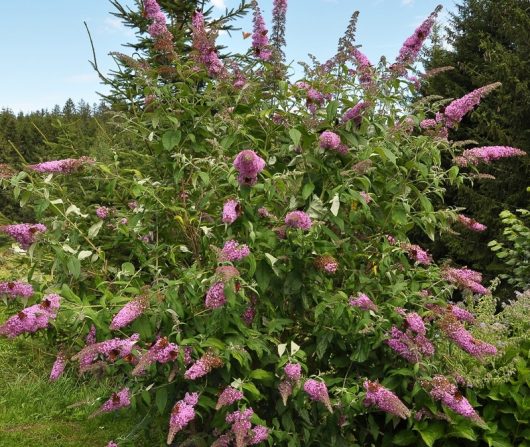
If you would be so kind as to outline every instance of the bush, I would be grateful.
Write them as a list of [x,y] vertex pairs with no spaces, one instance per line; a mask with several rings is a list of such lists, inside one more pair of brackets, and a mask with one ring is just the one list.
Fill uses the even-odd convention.
[[[42,318],[53,327],[45,333],[51,345],[62,351],[57,368],[65,357],[78,362],[81,371],[124,377],[129,385],[113,394],[100,411],[118,410],[131,405],[152,418],[154,410],[170,418],[168,444],[197,445],[238,445],[339,446],[432,444],[444,435],[446,423],[451,423],[450,437],[473,439],[485,422],[458,391],[447,356],[456,345],[482,360],[502,348],[478,339],[465,328],[472,320],[463,309],[447,304],[457,286],[465,294],[489,294],[478,272],[435,264],[429,254],[406,237],[415,228],[432,238],[458,220],[457,212],[442,208],[445,185],[460,185],[468,175],[457,166],[442,169],[441,153],[454,157],[460,146],[443,138],[450,115],[439,114],[431,127],[423,122],[432,105],[410,101],[416,82],[405,77],[435,17],[429,17],[405,44],[396,63],[372,66],[353,45],[356,14],[336,56],[326,63],[307,66],[305,79],[293,85],[285,79],[279,48],[268,45],[257,5],[252,53],[221,62],[198,12],[191,23],[179,22],[191,34],[191,53],[177,55],[172,51],[170,30],[163,22],[155,1],[148,1],[145,9],[156,57],[138,62],[135,76],[127,78],[127,91],[137,92],[126,111],[114,117],[131,144],[115,148],[112,163],[70,159],[27,169],[3,181],[20,199],[22,206],[32,206],[47,229],[34,225],[2,228],[21,242],[31,258],[30,282],[36,270],[50,275],[35,283],[34,304],[0,327],[7,336],[42,328]],[[64,188],[65,174],[75,175],[81,185],[90,185],[98,191],[97,205]],[[275,11],[276,28],[281,30],[282,11]],[[453,107],[470,107],[467,98]],[[21,310],[21,304],[13,300],[9,305]],[[459,162],[472,156],[464,150]],[[459,219],[471,228],[478,223]]]

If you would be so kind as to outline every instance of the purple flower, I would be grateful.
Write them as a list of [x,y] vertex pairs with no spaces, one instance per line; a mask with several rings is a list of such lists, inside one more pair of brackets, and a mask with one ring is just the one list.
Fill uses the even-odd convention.
[[434,377],[429,385],[431,389],[429,393],[434,399],[442,402],[446,406],[457,413],[475,422],[482,422],[481,418],[473,408],[467,399],[460,394],[456,385],[452,384],[448,379],[443,376],[438,375]]
[[63,352],[59,352],[53,365],[51,371],[49,379],[52,383],[53,382],[59,379],[62,375],[64,371],[66,364],[66,357]]
[[241,400],[244,396],[241,391],[236,389],[229,386],[223,390],[218,399],[215,409],[218,410],[224,406],[230,405],[235,402]]
[[354,307],[358,307],[359,308],[367,311],[371,310],[375,312],[377,312],[378,308],[366,294],[360,293],[355,299],[352,295],[350,298],[349,304]]
[[352,50],[352,56],[355,58],[357,66],[359,77],[359,81],[363,84],[369,84],[372,80],[372,73],[373,67],[369,60],[358,48],[354,47]]
[[96,341],[96,327],[93,323],[85,339],[85,343],[88,345],[94,344]]
[[87,157],[82,157],[78,159],[70,159],[54,160],[31,165],[27,166],[31,169],[37,172],[42,173],[70,173],[79,170],[83,166],[87,164],[92,164],[96,161],[94,159]]
[[309,230],[312,225],[311,219],[308,214],[302,211],[294,211],[288,213],[285,218],[285,223],[288,227],[305,230]]
[[118,443],[117,445],[114,441],[109,441],[109,442],[106,447],[118,447]]
[[406,314],[406,322],[408,327],[417,334],[424,335],[426,334],[426,329],[423,320],[421,316],[414,312],[413,312]]
[[481,99],[495,89],[501,86],[501,82],[497,82],[479,88],[471,92],[460,98],[453,101],[447,106],[442,114],[437,114],[436,120],[443,123],[447,128],[452,128],[462,120],[464,116],[480,103]]
[[360,101],[353,107],[349,109],[343,114],[341,119],[344,124],[349,121],[353,121],[358,127],[361,123],[363,111],[370,107],[370,103],[365,101]]
[[116,393],[113,393],[111,397],[92,415],[95,416],[102,413],[107,413],[112,412],[125,407],[130,406],[130,389],[126,387]]
[[318,256],[315,261],[315,264],[318,269],[326,273],[330,274],[334,274],[338,270],[339,264],[337,260],[333,257],[328,255]]
[[363,404],[366,406],[375,406],[379,409],[390,414],[395,415],[404,419],[408,418],[411,414],[409,410],[394,393],[379,384],[379,383],[366,380],[363,385],[366,391],[366,395]]
[[195,417],[195,410],[194,408],[198,401],[198,393],[186,393],[185,397],[174,405],[171,414],[169,424],[169,430],[167,440],[167,445],[171,445],[177,433],[186,427]]
[[420,122],[420,127],[423,129],[429,129],[437,126],[438,122],[434,119],[425,119]]
[[229,261],[233,262],[242,260],[250,254],[250,250],[248,246],[244,244],[240,244],[234,240],[230,240],[225,243],[219,255],[219,261]]
[[410,259],[420,264],[427,265],[431,264],[432,260],[431,256],[429,255],[427,251],[423,250],[419,245],[406,243],[401,246],[407,253]]
[[284,372],[288,380],[295,382],[299,381],[301,377],[301,365],[297,363],[287,363],[284,368]]
[[178,345],[169,342],[165,336],[157,340],[149,350],[148,352],[144,354],[132,372],[132,376],[140,375],[152,364],[156,362],[163,364],[176,360],[180,350]]
[[431,357],[434,353],[434,347],[430,341],[422,334],[418,334],[414,335],[410,330],[403,332],[393,326],[390,333],[390,339],[386,340],[386,342],[390,348],[394,350],[397,354],[404,358],[411,363],[416,363],[420,361],[422,356]]
[[324,131],[320,136],[319,141],[320,139],[320,147],[324,149],[328,149],[335,150],[340,146],[341,141],[339,135],[333,132],[329,131]]
[[231,224],[240,216],[242,211],[241,206],[239,202],[235,200],[229,200],[223,205],[222,220],[224,223]]
[[135,333],[128,338],[123,339],[115,338],[97,343],[94,343],[86,346],[72,358],[75,360],[79,360],[82,369],[89,367],[92,362],[99,353],[111,362],[127,357],[131,354],[139,339],[139,334]]
[[465,309],[462,308],[455,305],[450,304],[449,307],[451,312],[458,320],[466,322],[472,323],[476,320],[475,319],[474,315]]
[[488,343],[475,339],[471,333],[465,329],[465,328],[457,319],[452,312],[447,314],[446,314],[439,324],[442,329],[449,339],[450,339],[463,350],[474,357],[481,359],[485,356],[495,355],[497,351],[496,347]]
[[138,318],[147,309],[149,304],[148,297],[144,295],[140,295],[142,296],[138,296],[126,304],[114,317],[110,325],[110,330],[117,330],[122,328],[128,325]]
[[104,206],[100,206],[102,207],[97,207],[96,212],[97,217],[102,220],[106,219],[109,215],[110,209]]
[[470,269],[464,268],[459,269],[453,268],[447,268],[443,270],[442,275],[444,279],[456,285],[461,288],[470,290],[474,293],[485,295],[490,291],[479,283],[482,281],[482,276],[480,273]]
[[205,303],[206,308],[214,309],[222,307],[226,302],[226,298],[224,292],[224,284],[221,280],[212,285],[208,290],[206,294]]
[[308,379],[304,384],[304,391],[309,395],[310,399],[323,403],[330,412],[333,412],[330,401],[327,388],[325,383],[312,379]]
[[256,425],[258,426],[253,427],[251,431],[251,437],[248,443],[248,445],[255,445],[260,443],[268,439],[268,435],[269,431],[268,428],[260,425]]
[[485,147],[481,147],[465,150],[461,156],[455,157],[455,162],[460,166],[476,165],[481,162],[488,163],[495,160],[518,156],[527,156],[526,152],[516,148],[504,146],[489,146]]
[[12,316],[2,325],[0,325],[0,334],[12,338],[24,333],[33,333],[40,329],[47,328],[50,321],[54,319],[60,306],[61,297],[55,294],[51,294],[44,297],[40,304],[36,304],[27,308]]
[[405,40],[394,65],[391,68],[396,74],[401,75],[406,72],[406,66],[412,64],[416,59],[420,51],[425,40],[426,40],[430,33],[436,17],[441,8],[442,7],[437,7],[433,13],[418,27],[410,37]]
[[11,298],[21,297],[26,298],[32,296],[34,292],[33,288],[31,284],[19,281],[12,282],[0,282],[0,295],[4,295]]
[[199,11],[195,11],[192,20],[192,45],[195,52],[197,61],[201,64],[205,66],[210,76],[215,77],[221,76],[227,73],[223,63],[219,58],[214,44],[208,36],[205,28],[204,15]]
[[364,200],[366,204],[369,204],[373,200],[370,195],[366,192],[364,191],[362,191],[359,193]]
[[32,224],[25,223],[21,224],[14,224],[10,225],[0,226],[0,233],[4,233],[8,235],[17,241],[23,249],[27,249],[36,241],[36,237],[39,233],[43,233],[47,231],[47,227],[42,224]]
[[241,185],[251,186],[256,183],[258,174],[265,168],[266,164],[264,160],[251,150],[244,150],[237,155],[233,163],[234,166],[239,173],[238,180]]
[[461,214],[460,214],[456,217],[458,217],[458,221],[463,225],[469,229],[476,232],[482,232],[486,230],[487,228],[486,226],[471,218]]
[[192,365],[184,374],[184,378],[188,380],[195,380],[209,373],[212,369],[221,367],[223,365],[223,361],[219,357],[215,355],[210,352],[206,352],[203,356]]
[[269,47],[268,31],[266,28],[265,22],[262,15],[259,7],[256,1],[252,2],[252,6],[254,10],[253,17],[253,23],[252,46],[255,54],[258,58],[266,61],[270,59],[272,52]]

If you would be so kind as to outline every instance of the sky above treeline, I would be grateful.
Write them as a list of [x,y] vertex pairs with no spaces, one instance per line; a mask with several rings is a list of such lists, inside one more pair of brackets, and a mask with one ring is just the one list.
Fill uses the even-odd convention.
[[[0,108],[8,108],[18,113],[51,108],[56,104],[62,105],[70,97],[76,102],[82,99],[91,104],[100,100],[97,92],[107,92],[88,62],[92,57],[90,43],[82,21],[86,21],[91,31],[99,64],[102,71],[107,72],[115,66],[108,53],[112,51],[129,52],[122,44],[136,40],[132,30],[123,26],[118,19],[109,13],[114,9],[108,0],[24,0],[20,1],[2,1],[0,21],[0,57],[3,67],[0,85]],[[322,61],[334,55],[339,37],[343,34],[354,10],[361,11],[357,27],[357,43],[372,61],[378,61],[383,54],[390,60],[394,59],[404,41],[438,4],[445,6],[439,20],[446,21],[449,12],[454,10],[454,0],[289,0],[287,18],[287,60],[292,62],[307,61],[309,52]],[[243,40],[241,31],[219,37],[219,41],[233,51],[247,51],[252,39]],[[240,0],[210,0],[218,15],[227,7],[235,7]],[[271,20],[272,0],[260,0],[260,6],[269,25]],[[249,16],[238,23],[244,31],[250,32],[253,28]],[[133,7],[135,0],[124,0],[119,3]]]

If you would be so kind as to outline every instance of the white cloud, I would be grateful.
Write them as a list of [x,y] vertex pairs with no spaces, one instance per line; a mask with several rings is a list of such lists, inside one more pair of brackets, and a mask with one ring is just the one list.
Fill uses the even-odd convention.
[[134,34],[132,29],[125,27],[120,19],[116,17],[107,17],[104,22],[104,30],[108,33],[120,33],[126,36],[131,36]]
[[221,9],[225,9],[226,7],[225,0],[211,0],[211,3],[217,8]]
[[404,6],[409,6],[413,5],[414,1],[415,0],[401,0],[401,4]]

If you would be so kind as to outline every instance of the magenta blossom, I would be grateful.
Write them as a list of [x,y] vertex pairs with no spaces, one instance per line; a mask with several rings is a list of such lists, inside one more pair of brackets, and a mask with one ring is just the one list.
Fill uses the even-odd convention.
[[344,124],[349,121],[353,121],[358,127],[361,124],[363,111],[370,107],[370,103],[365,101],[360,101],[353,107],[349,109],[343,114],[341,119]]
[[114,317],[110,325],[110,330],[117,330],[127,326],[139,317],[147,309],[149,304],[148,297],[141,295],[143,296],[138,296],[126,304]]
[[309,230],[312,225],[311,219],[308,214],[302,211],[294,211],[286,214],[285,220],[285,224],[289,227],[297,229],[305,230]]
[[457,386],[451,383],[448,379],[443,376],[438,375],[433,378],[429,385],[431,389],[429,393],[434,399],[442,402],[446,406],[457,413],[477,423],[482,423],[482,420],[466,398],[459,393]]
[[272,54],[272,52],[269,47],[268,30],[266,29],[266,25],[257,2],[253,2],[252,6],[254,10],[253,17],[253,23],[252,46],[256,57],[265,61],[269,60]]
[[329,131],[324,131],[320,136],[319,140],[320,142],[320,146],[321,148],[326,149],[337,150],[339,147],[341,143],[340,137],[336,133]]
[[222,220],[224,223],[231,224],[240,216],[242,211],[240,203],[236,200],[231,199],[226,202],[223,207]]
[[453,268],[447,268],[443,270],[442,275],[444,279],[456,285],[460,288],[469,290],[475,293],[482,295],[488,294],[490,291],[481,284],[482,276],[480,273],[470,269],[464,268],[459,269]]
[[148,366],[154,363],[159,363],[163,364],[174,361],[177,359],[180,350],[178,345],[169,342],[166,337],[158,339],[149,350],[148,352],[144,354],[134,369],[132,373],[133,376],[142,374]]
[[397,416],[404,419],[408,418],[411,414],[410,410],[406,407],[396,395],[378,383],[366,380],[363,385],[366,391],[366,395],[363,403],[366,406],[375,406],[379,409],[390,414]]
[[33,288],[31,284],[19,281],[15,281],[13,282],[0,282],[0,296],[4,295],[10,298],[22,297],[23,298],[28,298],[32,296],[34,292]]
[[42,173],[61,173],[65,174],[73,172],[79,170],[83,166],[88,164],[92,164],[96,161],[94,159],[87,157],[82,157],[78,159],[72,159],[54,160],[31,165],[27,166],[31,169],[37,172]]
[[198,393],[186,393],[184,398],[176,403],[172,410],[169,423],[169,430],[167,440],[167,445],[171,445],[177,433],[186,427],[195,417],[195,406],[197,405],[199,396]]
[[360,293],[355,299],[352,295],[350,298],[349,303],[351,306],[359,308],[363,310],[377,312],[378,308],[368,296],[362,293]]
[[66,364],[66,357],[64,353],[63,352],[59,352],[53,365],[51,371],[49,379],[52,383],[53,382],[59,379],[62,375],[64,371]]
[[219,261],[229,261],[233,262],[242,260],[250,254],[250,248],[245,244],[240,244],[234,240],[228,240],[224,245],[222,249],[219,254]]
[[54,294],[49,294],[44,297],[40,304],[36,304],[24,309],[17,314],[12,316],[2,325],[0,325],[0,334],[12,338],[24,333],[33,333],[40,329],[47,328],[50,321],[56,318],[57,312],[60,306],[61,296]]
[[108,208],[104,206],[99,206],[101,207],[97,207],[96,212],[97,217],[102,220],[106,219],[109,215],[110,212],[109,208]]
[[224,282],[220,281],[213,284],[208,290],[206,294],[205,303],[206,308],[214,309],[222,307],[226,302],[226,298],[224,292]]
[[488,146],[484,147],[481,147],[465,150],[461,156],[455,157],[455,163],[458,165],[463,167],[471,165],[476,165],[481,162],[488,163],[492,161],[504,158],[508,158],[518,156],[527,156],[526,152],[516,148],[504,146]]
[[227,406],[242,399],[243,399],[244,395],[241,391],[229,386],[223,390],[218,399],[215,409],[218,410],[223,406]]
[[410,259],[418,263],[418,264],[427,265],[431,264],[432,260],[431,256],[429,255],[427,251],[423,250],[419,245],[406,243],[401,246],[407,253]]
[[327,388],[325,383],[312,379],[308,379],[304,384],[304,391],[310,396],[311,400],[318,401],[324,404],[329,411],[333,413],[333,411],[329,397]]
[[297,363],[287,363],[284,368],[284,372],[288,380],[295,382],[299,381],[301,378],[301,371],[302,373],[301,365]]
[[471,218],[461,214],[460,213],[457,217],[459,222],[467,228],[473,231],[477,232],[481,232],[486,231],[487,227],[479,222]]
[[109,399],[92,415],[95,416],[102,413],[107,413],[115,411],[122,408],[130,406],[130,389],[126,387],[116,393],[113,393],[110,399]]
[[238,181],[241,185],[251,186],[256,183],[258,174],[264,169],[266,165],[265,161],[252,150],[244,150],[237,155],[233,164],[237,171],[239,172]]
[[372,75],[373,67],[369,60],[358,48],[354,47],[352,50],[352,56],[355,58],[357,66],[357,70],[361,84],[369,84],[372,80]]
[[225,76],[226,70],[223,63],[219,58],[215,45],[210,37],[208,36],[205,25],[204,16],[201,11],[195,11],[192,20],[192,47],[193,47],[196,60],[207,69],[209,75],[213,77]]
[[10,225],[0,226],[0,233],[4,233],[16,240],[24,250],[28,248],[37,240],[37,236],[39,233],[43,233],[47,231],[47,227],[42,224],[32,224],[25,223],[21,224],[14,224]]

